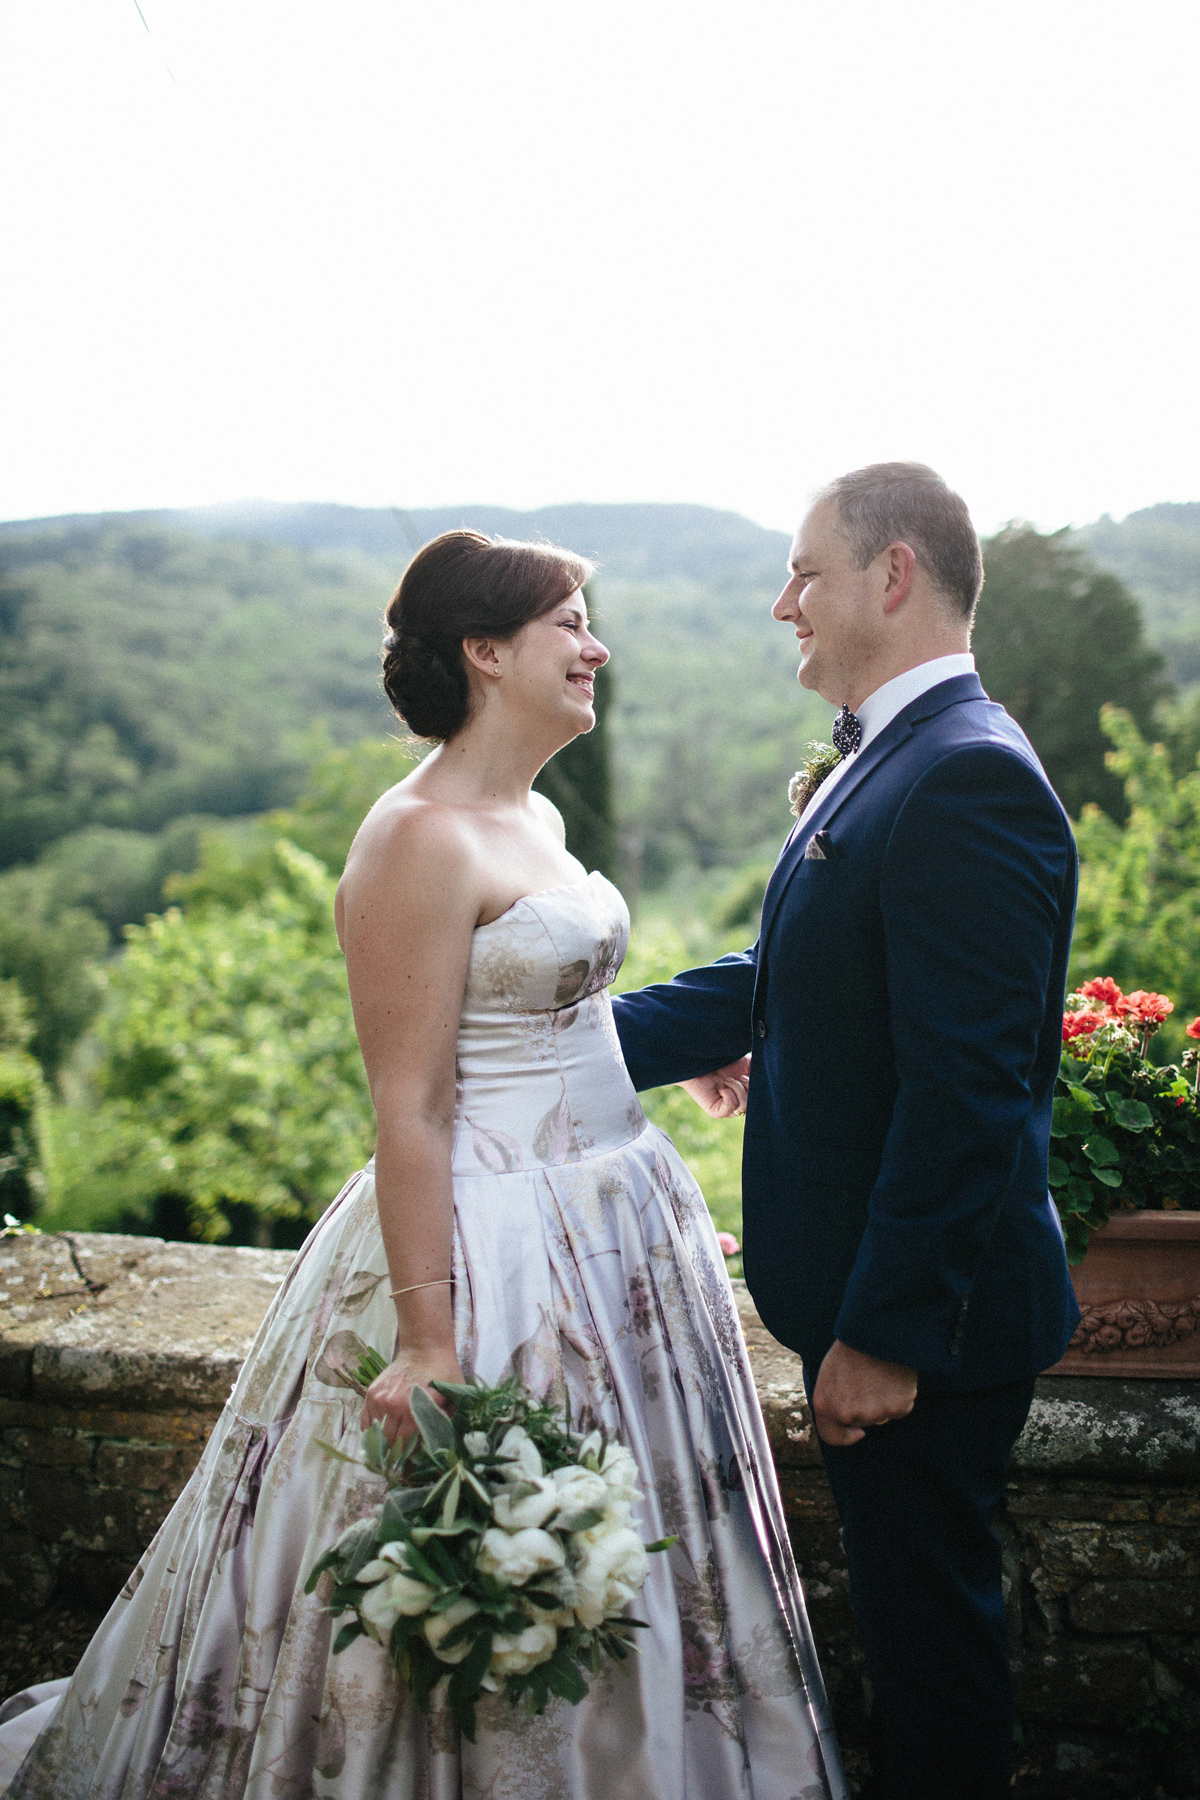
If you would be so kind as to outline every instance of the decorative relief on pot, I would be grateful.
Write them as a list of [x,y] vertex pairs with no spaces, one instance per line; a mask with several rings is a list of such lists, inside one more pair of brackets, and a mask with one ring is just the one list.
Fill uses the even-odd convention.
[[1123,1299],[1102,1304],[1083,1306],[1080,1324],[1070,1342],[1069,1349],[1089,1354],[1148,1348],[1165,1348],[1188,1337],[1200,1329],[1200,1294],[1186,1300]]

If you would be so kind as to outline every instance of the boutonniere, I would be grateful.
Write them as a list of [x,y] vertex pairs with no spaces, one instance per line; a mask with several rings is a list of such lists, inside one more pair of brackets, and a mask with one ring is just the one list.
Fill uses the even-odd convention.
[[842,760],[841,753],[829,742],[811,741],[806,745],[803,765],[789,781],[788,796],[791,811],[798,819],[823,781]]

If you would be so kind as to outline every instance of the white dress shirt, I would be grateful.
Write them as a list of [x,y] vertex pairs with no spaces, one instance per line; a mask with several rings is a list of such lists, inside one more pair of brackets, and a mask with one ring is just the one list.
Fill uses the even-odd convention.
[[858,750],[838,764],[823,781],[807,804],[794,830],[800,830],[819,804],[823,804],[831,790],[853,765],[862,752],[906,706],[933,687],[954,677],[975,672],[975,659],[970,652],[943,656],[918,665],[881,685],[860,704],[855,713],[863,730]]

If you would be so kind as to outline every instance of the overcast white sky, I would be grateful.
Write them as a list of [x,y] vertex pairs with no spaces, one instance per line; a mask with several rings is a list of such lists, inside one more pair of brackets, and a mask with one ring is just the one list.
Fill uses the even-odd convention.
[[968,0],[394,0],[140,0],[101,0],[0,0],[0,243],[0,517],[194,503],[246,496],[412,506],[456,502],[699,501],[790,528],[813,484],[865,461],[905,456],[931,461],[964,492],[982,529],[1019,515],[1046,527],[1200,494],[1200,146],[1195,99],[1200,13],[1196,0],[1042,0],[995,6]]

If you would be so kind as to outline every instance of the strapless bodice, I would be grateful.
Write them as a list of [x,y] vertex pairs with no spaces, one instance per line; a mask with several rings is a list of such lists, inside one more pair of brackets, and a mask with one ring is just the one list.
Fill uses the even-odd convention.
[[621,967],[628,941],[628,913],[618,889],[596,872],[585,882],[530,894],[474,933],[458,1039],[456,1124],[452,1164],[455,1175],[498,1174],[582,1160],[623,1146],[641,1133],[647,1124],[621,1057],[607,989]]

